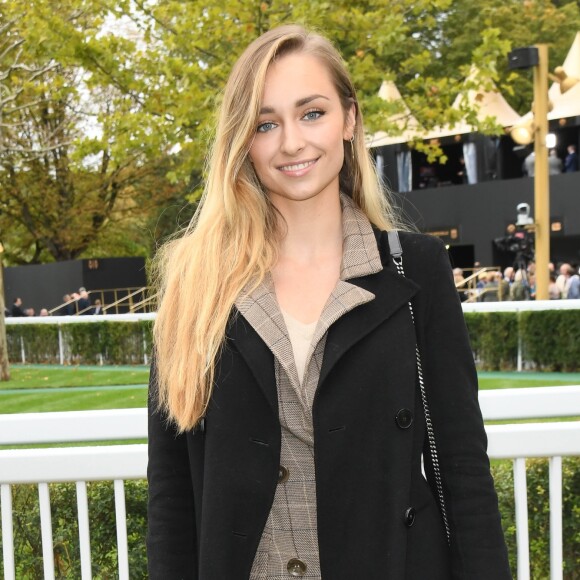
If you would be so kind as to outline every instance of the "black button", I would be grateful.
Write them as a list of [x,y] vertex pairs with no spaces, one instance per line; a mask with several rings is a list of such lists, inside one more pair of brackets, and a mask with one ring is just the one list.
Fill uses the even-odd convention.
[[416,516],[416,510],[412,507],[410,507],[405,510],[404,518],[406,527],[410,527],[414,524]]
[[289,477],[289,472],[287,468],[283,466],[279,466],[278,481],[278,483],[283,483],[287,481]]
[[296,577],[301,577],[305,575],[307,569],[307,565],[302,561],[296,558],[290,559],[287,565],[287,569],[291,576]]
[[403,408],[398,411],[395,418],[397,426],[402,429],[408,429],[411,425],[413,421],[413,416],[410,410]]

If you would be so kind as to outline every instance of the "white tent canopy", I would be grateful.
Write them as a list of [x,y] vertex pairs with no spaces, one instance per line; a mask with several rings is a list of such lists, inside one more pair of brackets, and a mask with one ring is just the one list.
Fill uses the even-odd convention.
[[[443,126],[426,133],[404,102],[395,84],[391,81],[383,81],[378,95],[387,101],[402,101],[403,113],[390,119],[403,131],[401,135],[395,136],[390,136],[382,130],[374,134],[367,141],[368,147],[377,147],[407,142],[415,138],[424,139],[432,139],[474,132],[474,128],[462,121],[453,126]],[[472,89],[458,94],[452,106],[456,109],[460,109],[465,99],[469,107],[478,107],[478,120],[483,121],[487,118],[492,118],[503,127],[513,126],[520,118],[503,97],[496,89],[488,91],[477,91]],[[468,80],[472,81],[477,79],[479,72],[477,68],[473,66]]]
[[[458,94],[451,108],[459,110],[465,101],[470,108],[478,107],[477,112],[477,119],[482,122],[489,118],[495,120],[496,123],[503,127],[513,126],[520,118],[520,115],[510,106],[498,90],[494,86],[492,90],[487,91],[471,89],[465,92]],[[452,127],[446,126],[433,130],[423,137],[425,139],[434,139],[449,136],[471,133],[476,130],[463,120]],[[471,82],[476,80],[480,73],[478,67],[472,66],[470,74],[467,80]]]
[[392,81],[383,81],[378,94],[382,99],[388,102],[398,102],[402,109],[401,113],[392,116],[390,120],[395,125],[402,131],[401,135],[394,136],[388,135],[385,131],[380,131],[368,137],[367,142],[367,147],[377,147],[410,141],[417,135],[422,133],[422,128],[407,106],[394,82]]
[[[549,100],[553,103],[553,108],[548,115],[548,120],[567,118],[567,117],[580,116],[580,82],[562,95],[559,83],[554,82],[549,90]],[[580,79],[580,32],[577,33],[563,65],[563,69],[569,77]]]

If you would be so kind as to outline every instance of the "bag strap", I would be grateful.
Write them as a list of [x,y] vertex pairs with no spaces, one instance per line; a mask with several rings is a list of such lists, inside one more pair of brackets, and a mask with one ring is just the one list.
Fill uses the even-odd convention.
[[[441,474],[433,425],[429,408],[425,384],[422,368],[422,360],[419,349],[416,325],[413,306],[410,300],[408,305],[415,332],[416,339],[415,350],[418,378],[423,409],[424,411],[430,456],[432,465],[437,492],[439,506],[445,529],[447,541],[450,546],[451,543],[451,536],[443,490]],[[387,233],[391,257],[399,275],[405,277],[403,265],[403,252],[398,233],[396,230],[392,230]]]

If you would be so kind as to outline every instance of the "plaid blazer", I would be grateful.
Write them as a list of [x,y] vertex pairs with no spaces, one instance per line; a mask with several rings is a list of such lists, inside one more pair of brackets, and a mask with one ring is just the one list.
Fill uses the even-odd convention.
[[283,479],[277,487],[272,507],[258,547],[250,576],[250,580],[284,580],[289,577],[287,566],[290,559],[297,558],[308,566],[304,578],[321,579],[318,551],[317,516],[312,405],[322,366],[327,333],[330,326],[344,314],[374,299],[374,294],[348,282],[352,278],[373,274],[383,269],[373,229],[363,212],[346,195],[341,195],[343,240],[343,255],[340,278],[324,307],[316,327],[307,358],[303,384],[299,382],[289,335],[277,302],[272,277],[268,276],[256,289],[249,293],[243,292],[235,304],[239,311],[259,335],[274,355],[279,417],[282,430],[280,463],[285,471]]

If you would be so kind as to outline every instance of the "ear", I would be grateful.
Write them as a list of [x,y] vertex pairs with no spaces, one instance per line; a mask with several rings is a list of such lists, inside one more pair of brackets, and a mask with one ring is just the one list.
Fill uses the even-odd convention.
[[345,119],[343,135],[343,140],[347,141],[351,140],[354,135],[355,128],[356,124],[356,104],[352,103],[349,109],[346,114]]

